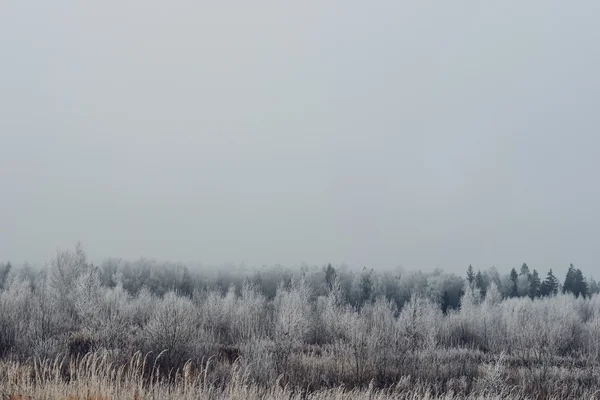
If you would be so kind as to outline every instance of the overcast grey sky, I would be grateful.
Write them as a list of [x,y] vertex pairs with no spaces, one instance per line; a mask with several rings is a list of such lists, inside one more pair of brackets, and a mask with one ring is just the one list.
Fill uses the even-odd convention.
[[600,135],[600,23],[600,1],[560,1],[261,1],[227,2],[135,0],[53,1],[3,0],[0,11],[0,260],[45,262],[55,250],[81,240],[94,260],[110,256],[259,264],[340,263],[462,272],[469,263],[482,269],[494,265],[505,271],[526,261],[533,269],[564,268],[571,262],[591,274],[600,264]]

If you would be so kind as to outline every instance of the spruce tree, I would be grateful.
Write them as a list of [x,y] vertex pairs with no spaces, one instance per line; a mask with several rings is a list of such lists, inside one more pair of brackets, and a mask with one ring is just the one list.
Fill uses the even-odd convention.
[[372,277],[374,270],[368,270],[364,266],[361,276],[360,286],[362,298],[360,303],[362,304],[371,300],[371,296],[373,292],[373,284]]
[[467,281],[468,281],[470,286],[472,285],[475,279],[475,274],[472,265],[470,264],[467,270]]
[[480,270],[479,269],[475,277],[475,286],[479,289],[480,289],[482,296],[486,296],[487,286],[486,277],[482,274]]
[[518,293],[518,274],[515,268],[514,267],[511,271],[510,275],[511,285],[511,297],[516,297]]
[[540,288],[540,294],[543,296],[553,296],[558,293],[559,285],[558,279],[554,275],[551,268],[548,273],[546,278],[542,284]]
[[530,272],[529,268],[526,263],[522,263],[524,264],[521,267],[521,269],[519,275],[524,276],[530,277]]
[[580,269],[576,269],[574,277],[574,289],[573,293],[578,297],[581,295],[584,298],[588,296],[588,285]]
[[570,266],[566,275],[566,276],[563,287],[563,293],[574,293],[575,291],[575,269],[573,264],[570,264]]
[[541,285],[539,275],[535,268],[529,278],[529,297],[533,299],[540,296],[540,286]]
[[333,284],[335,280],[336,275],[336,271],[335,270],[332,266],[330,262],[326,267],[325,272],[325,278],[327,289],[330,290],[333,288]]
[[450,298],[448,292],[445,290],[443,294],[442,299],[441,306],[443,314],[446,314],[448,310],[450,302]]

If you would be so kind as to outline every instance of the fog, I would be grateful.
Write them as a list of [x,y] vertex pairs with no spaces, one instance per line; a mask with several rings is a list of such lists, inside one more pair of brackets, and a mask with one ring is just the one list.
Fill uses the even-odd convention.
[[3,1],[0,14],[0,260],[44,262],[59,248],[81,240],[92,259],[149,257],[209,263],[283,264],[290,265],[331,263],[461,272],[469,265],[506,271],[525,262],[533,268],[564,271],[570,262],[592,272],[600,259],[597,240],[600,223],[598,107],[600,59],[598,48],[600,3],[548,1],[480,3],[471,2],[397,1],[220,2],[133,0],[90,2],[54,1]]

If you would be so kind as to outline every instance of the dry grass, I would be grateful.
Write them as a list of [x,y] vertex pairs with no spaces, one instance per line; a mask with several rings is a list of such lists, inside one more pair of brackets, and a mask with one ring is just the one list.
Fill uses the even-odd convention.
[[588,389],[574,392],[561,392],[559,387],[553,388],[553,393],[539,392],[538,396],[529,396],[523,386],[509,384],[506,380],[501,362],[483,367],[483,377],[468,394],[450,392],[438,395],[433,394],[426,383],[413,380],[410,376],[403,377],[394,385],[384,389],[375,389],[372,384],[365,388],[347,389],[340,387],[311,391],[306,388],[299,389],[285,385],[278,379],[265,386],[253,383],[249,378],[249,372],[236,362],[231,366],[230,379],[225,385],[217,385],[208,378],[212,360],[195,369],[190,362],[178,370],[166,375],[159,374],[157,368],[151,368],[147,374],[146,359],[139,353],[126,365],[117,366],[112,363],[110,353],[90,353],[78,361],[66,362],[62,360],[44,361],[27,364],[11,361],[0,362],[0,392],[2,400],[48,400],[53,399],[72,400],[148,400],[237,399],[241,400],[270,399],[310,400],[331,399],[365,399],[373,400],[396,399],[531,399],[535,398],[560,399],[600,398],[599,392]]

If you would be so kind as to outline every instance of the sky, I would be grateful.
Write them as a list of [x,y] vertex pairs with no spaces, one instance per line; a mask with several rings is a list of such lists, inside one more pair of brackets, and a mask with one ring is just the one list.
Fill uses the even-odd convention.
[[301,265],[327,263],[462,272],[470,264],[482,269],[494,266],[505,272],[526,262],[531,268],[565,270],[569,263],[600,277],[600,134],[600,23],[600,2],[592,0],[573,2],[549,0],[481,2],[467,1],[261,1],[105,0],[100,2],[3,0],[0,12],[0,261],[44,263],[58,250],[81,240],[91,259],[144,257],[185,262]]

